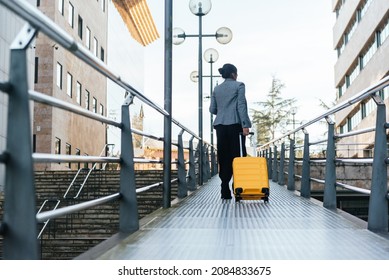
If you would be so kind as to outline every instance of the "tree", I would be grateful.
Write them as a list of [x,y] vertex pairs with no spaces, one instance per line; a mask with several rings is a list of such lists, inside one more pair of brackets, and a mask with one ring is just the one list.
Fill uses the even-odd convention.
[[275,138],[276,132],[281,130],[286,124],[286,120],[289,118],[291,110],[293,105],[296,101],[294,98],[290,99],[283,99],[281,96],[281,90],[286,86],[280,80],[273,76],[272,81],[271,88],[267,96],[266,101],[255,102],[260,107],[258,110],[254,109],[252,110],[253,114],[253,125],[255,126],[257,133],[257,143],[263,144]]

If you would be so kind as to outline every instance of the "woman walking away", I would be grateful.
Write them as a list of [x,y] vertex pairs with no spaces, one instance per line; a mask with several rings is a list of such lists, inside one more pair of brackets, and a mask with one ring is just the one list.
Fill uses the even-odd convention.
[[249,134],[251,126],[251,122],[248,115],[247,102],[245,95],[245,84],[237,81],[237,68],[231,64],[224,64],[223,67],[218,69],[223,78],[225,79],[223,83],[215,87],[211,98],[211,102],[209,110],[212,114],[216,115],[213,125],[216,131],[217,139],[217,151],[219,166],[219,176],[221,180],[221,199],[232,199],[229,183],[233,175],[232,164],[234,158],[240,156],[240,146],[239,141],[240,133],[243,133],[242,141],[243,151],[243,156],[246,156],[245,141],[245,137]]

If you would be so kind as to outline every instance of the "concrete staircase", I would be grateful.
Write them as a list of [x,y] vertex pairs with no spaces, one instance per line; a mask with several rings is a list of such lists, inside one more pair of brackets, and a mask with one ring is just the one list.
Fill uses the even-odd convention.
[[[72,259],[110,237],[114,234],[118,232],[119,214],[119,202],[116,201],[109,204],[99,206],[82,212],[51,220],[45,229],[41,237],[41,258],[44,260],[51,260]],[[51,210],[59,199],[60,203],[58,208],[101,197],[119,192],[119,171],[115,170],[96,170],[93,171],[80,195],[77,199],[72,199],[78,191],[78,186],[73,191],[68,193],[67,199],[62,198],[75,175],[77,171],[54,171],[36,172],[35,179],[37,211],[46,199],[47,201],[42,211]],[[137,195],[139,219],[162,207],[162,185]],[[163,181],[163,170],[143,170],[141,171],[136,171],[136,184],[138,188]],[[172,200],[177,196],[177,183],[172,183]],[[0,218],[2,215],[2,194],[0,194]],[[2,255],[1,238],[0,240],[0,260]],[[176,178],[176,172],[173,171],[172,178]],[[38,226],[38,233],[42,227],[43,223]],[[84,178],[80,174],[79,178]]]

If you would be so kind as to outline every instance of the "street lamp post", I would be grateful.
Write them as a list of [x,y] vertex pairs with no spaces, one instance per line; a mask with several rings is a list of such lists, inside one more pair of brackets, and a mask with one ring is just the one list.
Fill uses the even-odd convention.
[[198,37],[199,42],[198,53],[198,113],[199,141],[199,185],[203,184],[202,164],[203,156],[203,95],[202,88],[203,90],[202,76],[203,78],[202,69],[202,37],[215,37],[218,42],[222,44],[226,44],[230,42],[232,38],[232,33],[229,28],[223,27],[218,29],[215,34],[202,34],[202,17],[208,14],[211,9],[212,5],[210,0],[190,0],[189,4],[189,8],[191,12],[199,18],[199,33],[195,35],[190,35],[186,34],[181,28],[175,28],[173,31],[173,44],[178,45],[184,42],[186,37]]
[[[296,122],[295,120],[295,116],[297,112],[297,108],[296,107],[292,107],[294,108],[291,108],[290,112],[292,115],[292,122],[291,122],[293,126],[293,130],[295,130],[295,124],[299,122]],[[293,133],[293,138],[295,141],[295,133]],[[289,124],[289,122],[286,123]]]
[[[210,75],[203,75],[202,78],[209,77],[210,79],[210,93],[209,98],[211,99],[212,98],[213,88],[213,77],[222,77],[219,75],[213,75],[213,63],[214,63],[218,60],[219,56],[218,51],[212,48],[208,48],[204,53],[204,60],[210,64]],[[214,142],[213,121],[213,115],[214,114],[210,113],[210,134],[211,150],[212,158],[214,158],[214,152],[215,154],[214,146]],[[190,79],[194,82],[198,82],[199,75],[198,71],[193,71],[190,76]],[[211,174],[213,175],[218,172],[216,172],[216,163],[213,161],[211,161]]]
[[[204,58],[210,65],[210,98],[212,98],[213,88],[213,63],[216,62],[219,56],[218,52],[214,49],[212,48],[208,48],[204,53]],[[213,131],[212,127],[213,121],[213,116],[211,112],[210,117],[210,121],[211,139],[210,139],[212,147],[213,149],[213,143],[214,145],[213,138]]]

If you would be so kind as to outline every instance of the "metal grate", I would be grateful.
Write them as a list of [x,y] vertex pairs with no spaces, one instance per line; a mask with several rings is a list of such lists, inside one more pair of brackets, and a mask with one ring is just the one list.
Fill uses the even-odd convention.
[[219,259],[241,259],[295,260],[374,259],[389,259],[389,240],[366,229],[346,218],[335,211],[331,211],[312,201],[301,197],[283,187],[271,182],[270,191],[270,203],[265,203],[261,201],[242,201],[237,204],[234,200],[228,201],[220,199],[220,180],[215,176],[204,186],[177,206],[169,209],[157,212],[151,221],[120,244],[104,254],[100,259],[189,259],[196,260]]

